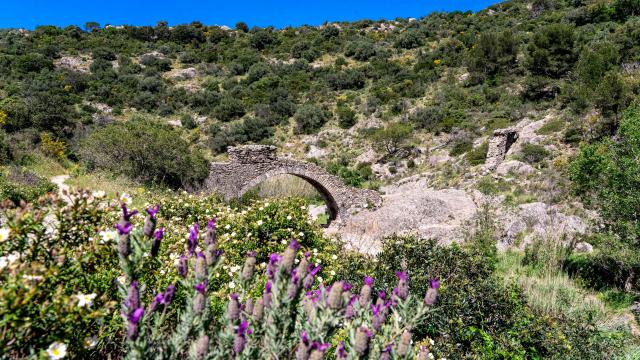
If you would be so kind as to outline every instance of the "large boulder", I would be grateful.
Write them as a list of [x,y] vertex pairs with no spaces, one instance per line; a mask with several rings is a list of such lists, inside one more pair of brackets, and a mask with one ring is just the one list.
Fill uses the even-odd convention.
[[527,175],[532,173],[536,170],[530,165],[516,160],[506,161],[501,163],[495,170],[496,174],[503,176],[510,174],[521,175]]
[[365,211],[352,216],[342,224],[334,226],[329,232],[338,232],[349,248],[365,253],[376,254],[381,250],[381,239],[395,234],[404,235],[410,234],[426,239],[433,238],[444,244],[465,240],[464,225],[472,219],[476,213],[477,207],[472,198],[467,192],[454,189],[436,190],[427,188],[426,179],[421,179],[400,185],[386,187],[382,189],[385,193],[383,205],[375,211]]

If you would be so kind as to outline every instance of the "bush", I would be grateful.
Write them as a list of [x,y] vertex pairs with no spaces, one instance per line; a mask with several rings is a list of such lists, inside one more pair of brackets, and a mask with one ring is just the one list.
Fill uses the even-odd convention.
[[294,116],[296,123],[294,131],[297,134],[311,134],[316,132],[328,121],[329,117],[327,111],[315,105],[309,104],[304,104],[298,108]]
[[472,166],[484,164],[485,162],[488,150],[488,142],[484,142],[484,143],[477,147],[471,150],[467,153],[466,158]]
[[338,123],[340,127],[344,129],[348,129],[352,127],[357,121],[356,117],[356,113],[349,107],[345,105],[338,105],[336,111],[339,121]]
[[545,148],[544,146],[530,143],[524,143],[522,147],[520,156],[522,160],[530,164],[538,163],[542,161],[549,156],[549,152]]
[[559,23],[546,26],[535,33],[529,47],[528,67],[534,75],[544,75],[556,78],[560,77],[567,73],[572,67],[577,58],[574,49],[575,36],[573,27]]
[[413,128],[411,124],[399,123],[394,123],[377,130],[372,135],[372,139],[374,146],[386,151],[391,155],[395,154],[398,149],[411,139],[411,135],[413,131]]
[[249,117],[238,123],[234,123],[223,129],[215,124],[210,130],[209,146],[215,153],[222,153],[226,151],[229,146],[243,144],[249,142],[259,142],[269,138],[273,135],[273,129],[270,125],[267,119],[255,117]]
[[192,150],[187,142],[181,138],[179,133],[168,125],[164,125],[148,120],[137,118],[124,123],[113,123],[94,131],[81,145],[80,150],[81,158],[89,168],[96,168],[110,171],[116,174],[122,174],[143,182],[158,183],[167,185],[175,188],[194,184],[205,178],[208,174],[208,166],[206,161],[199,151]]
[[213,112],[214,116],[220,120],[225,122],[242,117],[245,113],[245,108],[241,101],[231,96],[224,96],[220,101],[220,103],[214,108]]
[[421,32],[417,30],[410,29],[405,31],[398,35],[394,43],[395,48],[408,49],[412,49],[423,45],[424,41],[424,36]]
[[21,201],[29,202],[34,201],[40,197],[50,192],[56,192],[57,186],[46,179],[26,170],[16,167],[11,167],[6,170],[0,170],[0,199],[9,200],[18,205]]

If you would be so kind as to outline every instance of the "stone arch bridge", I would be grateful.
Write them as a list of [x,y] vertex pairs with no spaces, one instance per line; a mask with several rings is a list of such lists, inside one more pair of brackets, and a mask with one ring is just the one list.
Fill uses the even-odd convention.
[[236,198],[241,198],[247,191],[269,178],[275,176],[288,174],[302,178],[315,187],[325,200],[329,210],[330,220],[343,220],[353,213],[361,209],[381,206],[382,198],[378,192],[346,186],[339,177],[330,174],[320,167],[312,163],[276,156],[276,146],[258,145],[246,145],[228,148],[229,162],[218,162],[210,164],[210,174],[204,184],[204,190],[220,193],[227,201]]

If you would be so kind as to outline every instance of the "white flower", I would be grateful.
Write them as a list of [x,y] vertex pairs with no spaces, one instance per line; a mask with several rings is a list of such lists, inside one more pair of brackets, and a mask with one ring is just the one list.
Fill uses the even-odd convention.
[[[127,279],[125,275],[122,275],[118,277],[117,280],[121,285],[126,286],[126,279]],[[177,261],[176,264],[177,266]]]
[[116,240],[119,234],[115,231],[109,231],[103,230],[105,231],[100,231],[99,234],[101,238],[100,244],[106,244],[112,242]]
[[75,295],[78,300],[78,307],[90,307],[92,304],[93,298],[94,300],[97,295],[95,293],[89,294],[85,294],[79,293]]
[[335,271],[331,270],[333,271],[330,271],[330,273],[333,277],[334,276],[336,275]]
[[263,222],[262,220],[258,220],[257,223],[258,226],[260,226],[264,223]]
[[431,353],[428,354],[429,359],[434,359],[434,355]]
[[292,220],[292,216],[290,215],[288,215],[286,219],[288,220]]
[[317,254],[318,251],[317,248],[315,248],[312,250],[314,254]]
[[233,281],[228,284],[228,285],[230,289],[234,289],[236,286],[234,282]]
[[335,255],[332,255],[332,260],[337,260],[338,256],[337,258],[337,255],[333,254]]
[[432,347],[435,343],[433,339],[429,339],[429,342]]
[[323,282],[323,278],[320,276],[318,276],[317,279],[321,284]]
[[92,193],[92,196],[97,199],[104,198],[106,194],[105,193],[104,191],[100,190],[101,191],[96,191]]
[[1,243],[7,240],[9,236],[10,232],[10,229],[6,228],[0,228],[0,243]]
[[282,239],[284,240],[281,240],[281,244],[286,245],[287,244],[287,240],[286,239]]
[[223,228],[227,230],[230,229],[230,224],[228,224]]
[[61,359],[65,357],[67,352],[67,345],[63,343],[57,342],[55,342],[50,345],[46,351],[50,359],[55,360]]
[[264,209],[265,208],[261,207],[260,206],[259,211],[263,211]]
[[98,342],[96,337],[87,337],[89,338],[85,338],[84,343],[86,349],[90,349],[94,348],[97,344],[97,342]]
[[231,237],[235,237],[236,236],[236,232],[232,232],[231,235]]
[[122,193],[119,199],[121,203],[124,203],[125,205],[129,205],[132,203],[132,199],[130,195],[126,193]]
[[42,280],[43,278],[42,276],[36,275],[23,275],[23,279],[24,279],[28,281],[32,281],[36,282]]
[[302,206],[301,207],[302,210],[306,209],[306,206],[304,205]]
[[294,261],[296,265],[297,264],[298,264],[300,260],[296,258]]

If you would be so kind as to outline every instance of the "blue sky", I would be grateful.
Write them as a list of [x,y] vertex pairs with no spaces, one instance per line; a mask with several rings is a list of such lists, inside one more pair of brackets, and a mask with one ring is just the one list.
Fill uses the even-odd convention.
[[39,25],[51,25],[64,26],[73,24],[82,26],[86,21],[96,21],[102,25],[107,24],[155,25],[158,20],[166,20],[171,25],[186,23],[197,20],[209,25],[215,24],[232,26],[239,21],[244,21],[250,26],[274,26],[279,27],[304,24],[317,25],[327,21],[334,21],[368,19],[392,19],[398,17],[419,17],[434,11],[470,10],[477,11],[499,1],[493,0],[309,0],[154,0],[0,0],[0,28],[33,28]]

